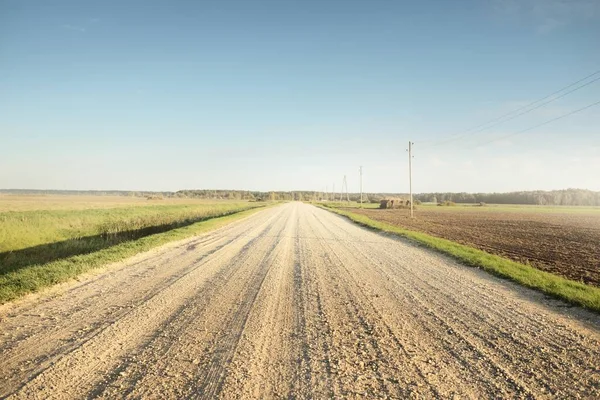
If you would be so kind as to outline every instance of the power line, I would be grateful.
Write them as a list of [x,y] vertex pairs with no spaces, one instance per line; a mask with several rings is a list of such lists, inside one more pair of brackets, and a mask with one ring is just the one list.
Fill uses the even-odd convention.
[[521,134],[548,124],[561,119],[577,113],[598,105],[600,105],[600,101],[596,101],[598,102],[593,103],[581,108],[567,113],[555,118],[546,121],[531,127],[524,129],[523,130],[506,135],[478,144],[477,146],[479,146],[503,139]]
[[[461,139],[467,136],[475,134],[499,125],[540,108],[565,96],[581,89],[599,80],[599,77],[585,83],[555,97],[554,96],[585,81],[594,76],[600,74],[600,70],[598,70],[593,73],[554,92],[537,100],[503,115],[467,130],[462,133],[425,146],[425,148],[429,147],[433,147]],[[529,108],[535,105],[535,107]],[[550,100],[543,102],[548,99]]]
[[563,94],[552,99],[546,102],[540,104],[533,108],[527,110],[515,115],[514,116],[494,124],[481,129],[481,130],[473,132],[471,133],[477,133],[494,127],[511,120],[528,113],[537,109],[543,106],[559,99],[571,93],[591,84],[599,80],[600,80],[600,77],[597,78],[580,86],[579,86],[572,90],[564,93]]

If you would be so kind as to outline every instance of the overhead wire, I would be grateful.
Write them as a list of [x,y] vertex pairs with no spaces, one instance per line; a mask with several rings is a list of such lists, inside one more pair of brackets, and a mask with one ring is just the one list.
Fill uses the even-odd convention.
[[476,144],[479,146],[491,143],[500,140],[521,134],[532,130],[548,124],[561,119],[580,112],[598,105],[600,105],[600,101],[596,102],[583,107],[561,115],[555,118],[545,121],[541,123],[525,129],[506,135],[501,136],[488,141]]
[[[600,69],[550,94],[519,108],[467,130],[462,133],[452,136],[424,146],[426,148],[438,146],[447,143],[462,139],[462,138],[476,134],[507,122],[521,116],[540,108],[546,105],[594,83],[600,79],[600,77],[598,77],[557,96],[556,95],[581,83],[599,74],[600,74]],[[532,109],[531,107],[535,105]]]

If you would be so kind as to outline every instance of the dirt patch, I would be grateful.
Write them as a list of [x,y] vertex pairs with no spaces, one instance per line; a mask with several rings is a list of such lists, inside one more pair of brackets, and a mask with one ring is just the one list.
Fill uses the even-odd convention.
[[507,212],[497,211],[420,209],[416,211],[416,218],[412,219],[402,210],[351,209],[353,212],[367,216],[372,219],[413,230],[422,232],[470,246],[523,263],[528,263],[536,268],[563,276],[567,278],[600,287],[600,214],[583,214],[524,212]]

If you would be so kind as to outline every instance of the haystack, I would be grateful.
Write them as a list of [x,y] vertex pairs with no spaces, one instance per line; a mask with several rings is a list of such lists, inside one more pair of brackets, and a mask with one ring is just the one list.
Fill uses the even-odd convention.
[[390,198],[388,199],[384,199],[380,201],[380,209],[390,209],[409,208],[410,206],[410,200],[398,198]]

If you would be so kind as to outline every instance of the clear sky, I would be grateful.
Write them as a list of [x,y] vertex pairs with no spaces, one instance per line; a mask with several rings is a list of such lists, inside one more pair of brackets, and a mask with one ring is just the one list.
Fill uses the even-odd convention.
[[215,188],[258,190],[322,190],[335,183],[338,189],[346,173],[351,191],[358,191],[358,167],[363,164],[365,191],[404,192],[408,190],[407,141],[415,141],[414,190],[486,192],[576,187],[600,190],[600,105],[525,133],[499,139],[600,100],[600,80],[509,122],[446,143],[440,142],[545,96],[600,69],[600,0],[468,0],[458,1],[326,0],[104,1],[0,0],[0,188],[164,190]]

